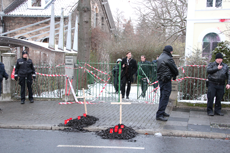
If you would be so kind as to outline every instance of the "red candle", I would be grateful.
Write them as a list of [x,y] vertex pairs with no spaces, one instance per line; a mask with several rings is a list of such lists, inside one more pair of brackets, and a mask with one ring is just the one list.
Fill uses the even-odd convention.
[[86,113],[84,113],[83,116],[86,117]]
[[121,125],[121,128],[124,128],[124,125]]
[[113,133],[113,129],[111,127],[110,132],[111,133]]
[[118,134],[121,134],[122,133],[122,129],[119,129],[118,132]]
[[115,129],[118,129],[118,125],[117,126],[116,124]]
[[69,118],[69,120],[72,120],[72,118]]
[[82,119],[81,118],[81,116],[78,116],[78,120]]
[[116,128],[115,127],[114,132],[117,132],[118,130],[118,128]]
[[64,122],[65,125],[68,123],[66,119]]

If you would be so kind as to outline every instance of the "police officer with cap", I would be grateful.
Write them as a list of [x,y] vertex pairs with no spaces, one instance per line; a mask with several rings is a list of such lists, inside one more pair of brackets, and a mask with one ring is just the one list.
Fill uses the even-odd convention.
[[24,104],[25,102],[25,81],[27,81],[27,86],[29,93],[29,97],[30,103],[32,103],[34,102],[33,98],[32,87],[32,76],[35,81],[36,77],[35,70],[33,64],[33,63],[31,59],[28,59],[28,55],[27,51],[24,50],[22,53],[22,58],[18,59],[17,62],[15,70],[15,80],[17,81],[19,76],[19,85],[21,85],[21,104]]

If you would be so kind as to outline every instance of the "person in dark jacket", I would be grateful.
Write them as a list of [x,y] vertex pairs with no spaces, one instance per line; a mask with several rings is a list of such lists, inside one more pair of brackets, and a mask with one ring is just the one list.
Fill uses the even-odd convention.
[[24,104],[25,102],[25,81],[27,81],[27,86],[29,93],[29,99],[32,104],[34,102],[33,98],[32,87],[32,81],[33,83],[32,76],[35,81],[36,77],[35,70],[33,64],[33,63],[31,59],[28,59],[28,55],[27,51],[23,51],[22,54],[22,58],[18,59],[17,62],[15,70],[15,80],[17,81],[19,76],[19,83],[21,86],[21,104]]
[[[208,97],[207,104],[207,114],[210,116],[218,115],[222,116],[224,115],[221,111],[221,99],[223,98],[224,92],[225,81],[227,80],[227,83],[226,88],[229,89],[230,87],[230,76],[229,69],[227,64],[222,63],[223,59],[223,55],[221,53],[217,53],[216,56],[215,61],[209,64],[207,68],[208,78],[208,88],[207,99]],[[216,97],[215,104],[215,110],[213,114],[213,105],[214,97]]]
[[178,73],[177,67],[172,57],[173,50],[172,46],[168,45],[163,49],[163,53],[159,56],[157,63],[157,78],[159,82],[160,90],[160,97],[159,106],[158,110],[156,114],[156,119],[162,121],[166,121],[168,120],[164,117],[169,117],[169,114],[166,113],[165,110],[167,106],[169,99],[169,97],[171,93],[172,87],[171,83],[171,79],[175,80]]
[[[8,79],[8,75],[5,70],[4,65],[4,64],[0,62],[0,97],[1,97],[2,83],[4,77],[6,81]],[[1,111],[1,107],[0,109]]]
[[125,88],[127,82],[126,98],[129,99],[129,95],[131,87],[131,82],[133,82],[133,75],[136,73],[137,69],[137,65],[136,60],[131,58],[132,56],[131,52],[129,52],[126,54],[126,58],[123,58],[122,61],[121,65],[122,67],[121,79],[122,81],[121,89],[122,91],[122,98],[124,98],[125,94]]
[[118,93],[118,89],[119,79],[118,80],[119,76],[119,63],[122,61],[119,57],[119,60],[118,58],[116,62],[117,64],[113,67],[112,74],[113,72],[114,82],[114,86],[116,93]]
[[141,57],[141,62],[138,63],[138,72],[139,78],[141,85],[142,92],[141,96],[144,97],[145,97],[146,92],[148,88],[148,84],[149,78],[151,71],[150,62],[145,60],[147,59],[146,58],[143,54]]

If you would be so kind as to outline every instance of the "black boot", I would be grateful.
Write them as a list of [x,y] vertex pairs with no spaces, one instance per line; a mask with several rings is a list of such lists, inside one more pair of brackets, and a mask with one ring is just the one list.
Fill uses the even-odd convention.
[[30,99],[30,103],[34,103],[34,102],[33,98],[31,101]]
[[25,101],[23,100],[22,99],[21,104],[25,104]]

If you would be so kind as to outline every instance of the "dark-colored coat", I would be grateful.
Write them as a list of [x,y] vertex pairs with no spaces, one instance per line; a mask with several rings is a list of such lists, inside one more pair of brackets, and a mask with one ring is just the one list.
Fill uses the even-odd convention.
[[[129,78],[126,78],[129,80],[130,79],[132,83],[133,81],[133,75],[136,73],[137,69],[137,64],[135,59],[131,59],[129,63],[129,67],[128,71],[126,71],[127,67],[127,57],[125,58],[123,58],[121,64],[122,70],[121,77],[123,78],[126,74],[127,72],[129,74]],[[125,64],[125,67],[123,67],[123,64]]]
[[170,78],[176,79],[176,77],[178,74],[178,70],[176,65],[172,57],[173,57],[170,52],[164,51],[163,52],[159,57],[157,61],[157,76],[158,80],[165,82],[169,81],[170,80],[172,79]]
[[143,78],[148,77],[149,79],[151,72],[151,63],[149,61],[145,61],[143,62],[139,62],[138,65],[139,66],[138,71],[138,75],[142,77]]
[[225,80],[227,79],[227,83],[230,84],[230,78],[229,69],[227,65],[223,63],[220,64],[223,66],[222,69],[218,69],[218,65],[220,65],[214,61],[215,62],[210,63],[207,68],[208,78],[209,81],[218,83],[225,84]]
[[119,64],[116,64],[113,68],[112,73],[114,77],[118,77],[119,75]]
[[29,74],[34,74],[35,76],[35,70],[31,59],[28,59],[28,60],[25,58],[21,58],[17,60],[17,62],[15,70],[15,77],[19,76],[20,77],[25,77]]
[[8,79],[8,75],[5,70],[4,65],[4,64],[0,62],[0,82],[2,82],[3,78],[4,78]]

